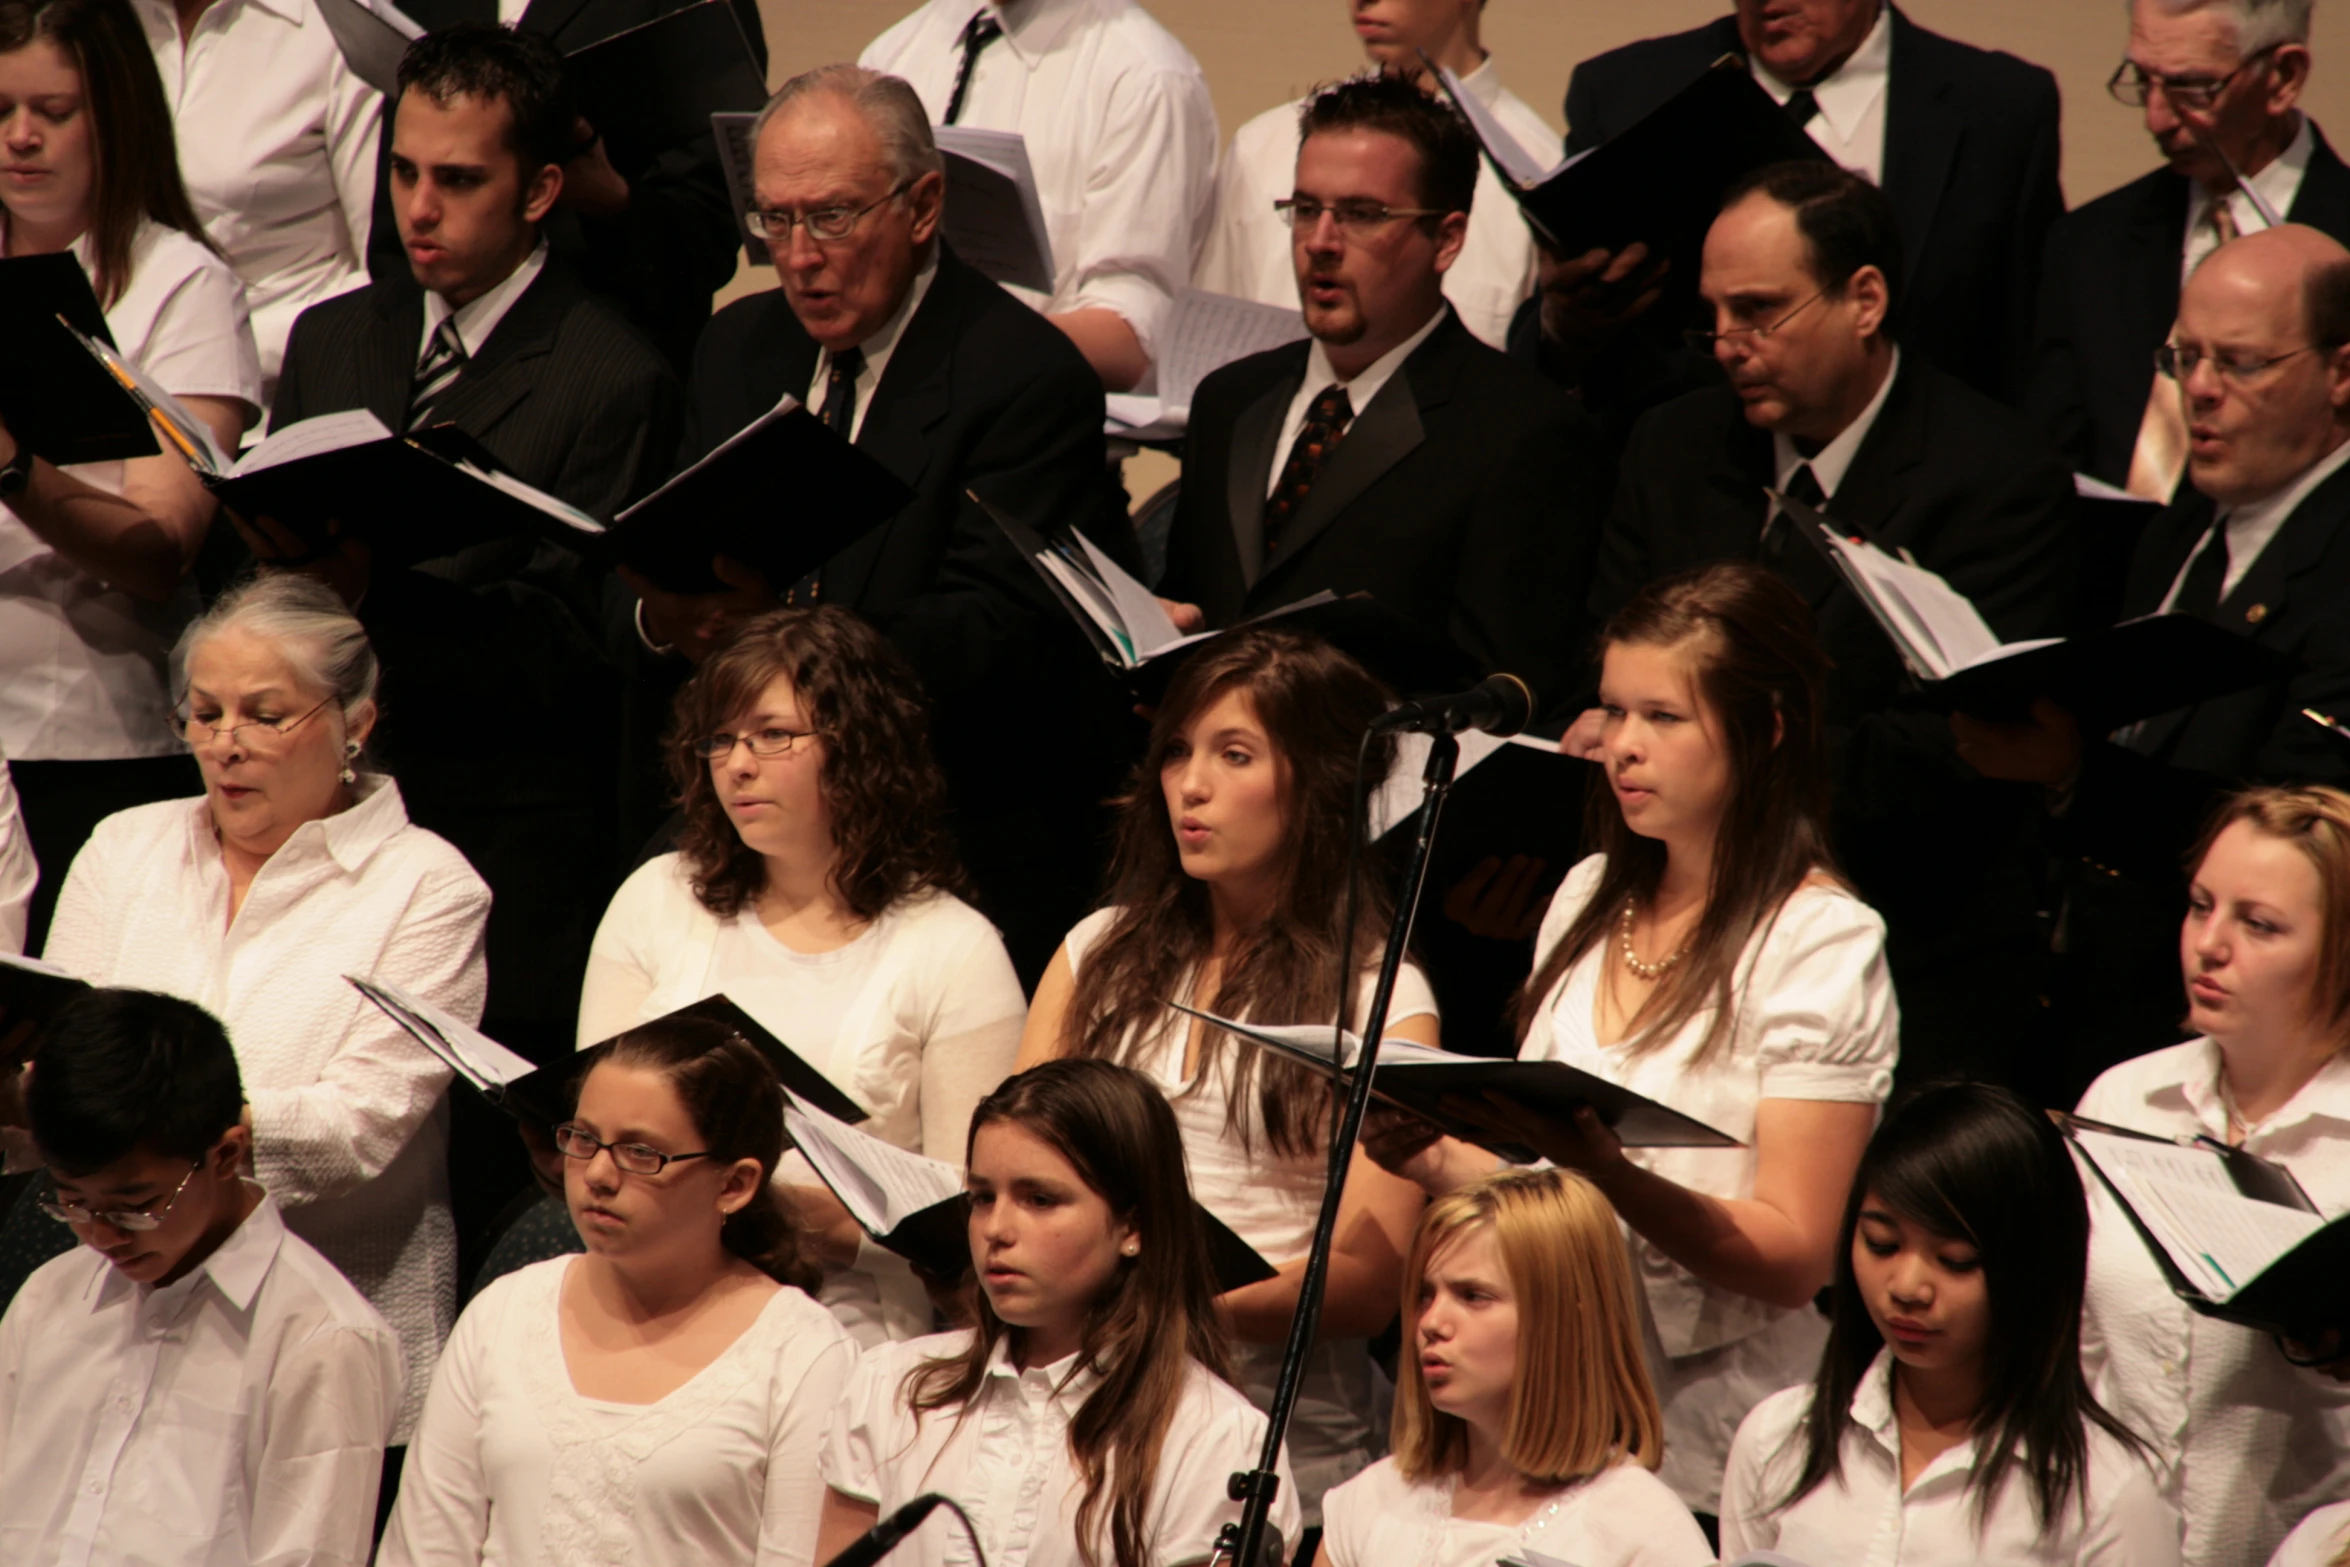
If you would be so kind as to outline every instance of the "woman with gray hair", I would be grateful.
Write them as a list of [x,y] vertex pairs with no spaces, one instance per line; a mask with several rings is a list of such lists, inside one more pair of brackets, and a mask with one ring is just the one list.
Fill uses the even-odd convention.
[[487,984],[482,933],[491,895],[458,852],[408,820],[397,784],[366,766],[365,740],[376,719],[377,660],[364,632],[331,591],[301,576],[272,573],[232,590],[185,631],[171,657],[178,723],[203,775],[204,796],[137,807],[105,818],[72,864],[43,955],[92,984],[137,987],[183,996],[227,1023],[248,1094],[256,1175],[284,1208],[287,1225],[339,1266],[401,1334],[410,1382],[393,1442],[405,1442],[454,1316],[457,1259],[446,1177],[446,1071],[342,979],[348,973],[398,985],[467,1020],[478,1020]]

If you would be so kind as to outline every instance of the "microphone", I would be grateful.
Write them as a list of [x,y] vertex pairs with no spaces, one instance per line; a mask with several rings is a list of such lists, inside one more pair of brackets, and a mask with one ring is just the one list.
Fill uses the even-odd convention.
[[904,1504],[834,1556],[824,1567],[874,1567],[922,1523],[932,1511],[948,1499],[937,1493],[925,1493]]
[[1490,676],[1466,691],[1402,704],[1380,715],[1372,724],[1373,732],[1413,732],[1451,735],[1473,728],[1502,738],[1520,733],[1533,718],[1533,695],[1526,682],[1514,675],[1502,673]]

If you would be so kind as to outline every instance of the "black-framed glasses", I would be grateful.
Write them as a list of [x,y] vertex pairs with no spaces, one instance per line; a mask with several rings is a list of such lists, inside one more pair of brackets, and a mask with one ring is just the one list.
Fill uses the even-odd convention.
[[816,731],[798,731],[772,726],[741,734],[721,732],[702,737],[693,743],[694,753],[706,761],[715,762],[729,759],[738,745],[746,746],[756,758],[771,759],[790,754],[801,742],[816,737]]
[[235,745],[241,743],[248,748],[269,749],[288,737],[305,722],[337,700],[330,696],[295,718],[274,720],[248,720],[234,724],[219,724],[216,719],[198,718],[186,698],[175,708],[175,718],[181,728],[184,740],[192,748],[226,737]]
[[600,1151],[610,1151],[617,1168],[625,1173],[643,1176],[659,1175],[670,1163],[710,1157],[710,1150],[680,1154],[670,1154],[641,1143],[606,1143],[576,1124],[566,1123],[554,1129],[553,1138],[558,1151],[569,1158],[583,1162],[592,1161]]
[[1694,328],[1685,330],[1683,336],[1690,346],[1698,352],[1711,355],[1717,351],[1717,345],[1724,341],[1766,341],[1814,304],[1832,291],[1824,287],[1772,321],[1761,325],[1733,328],[1717,332]]
[[2173,108],[2197,113],[2209,110],[2234,80],[2281,45],[2273,43],[2245,57],[2234,69],[2219,77],[2172,77],[2149,71],[2126,57],[2106,84],[2111,97],[2132,108],[2143,108],[2153,92],[2159,89]]
[[828,206],[801,213],[782,208],[752,208],[746,215],[747,224],[753,233],[778,248],[788,245],[794,225],[804,225],[812,239],[822,242],[838,242],[849,237],[863,217],[908,191],[914,182],[910,179],[901,182],[879,199],[860,208]]
[[1274,200],[1273,206],[1296,231],[1312,231],[1326,213],[1333,218],[1342,234],[1351,239],[1366,239],[1392,222],[1447,215],[1438,209],[1390,207],[1382,203],[1365,200],[1343,200],[1329,204],[1312,197],[1294,195]]
[[120,1232],[148,1233],[159,1228],[182,1193],[202,1165],[199,1160],[166,1198],[128,1209],[102,1211],[64,1202],[56,1193],[53,1181],[49,1198],[37,1200],[39,1208],[50,1217],[69,1226],[86,1226],[100,1223]]
[[2207,363],[2222,380],[2234,383],[2249,381],[2277,365],[2304,354],[2324,351],[2327,345],[2313,344],[2278,355],[2264,357],[2248,353],[2224,352],[2207,354],[2200,350],[2165,342],[2154,349],[2153,360],[2157,371],[2167,378],[2180,382]]

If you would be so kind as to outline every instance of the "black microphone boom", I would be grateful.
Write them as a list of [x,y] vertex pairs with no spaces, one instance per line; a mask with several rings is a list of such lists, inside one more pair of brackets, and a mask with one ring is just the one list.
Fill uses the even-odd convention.
[[948,1499],[937,1493],[926,1493],[908,1501],[830,1559],[824,1567],[874,1567],[919,1526],[928,1514]]
[[1402,704],[1380,715],[1372,724],[1373,731],[1403,731],[1436,734],[1457,734],[1469,728],[1504,737],[1520,733],[1532,719],[1534,700],[1529,686],[1516,675],[1499,672],[1466,691]]

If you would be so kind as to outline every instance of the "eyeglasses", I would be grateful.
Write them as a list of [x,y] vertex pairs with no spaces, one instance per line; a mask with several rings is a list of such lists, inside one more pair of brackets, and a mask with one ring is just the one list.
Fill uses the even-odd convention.
[[794,225],[804,225],[811,239],[821,242],[836,242],[847,239],[864,216],[906,192],[914,181],[901,182],[882,197],[861,208],[834,206],[815,209],[801,214],[782,208],[753,208],[746,215],[747,224],[752,232],[776,247],[788,245]]
[[2252,354],[2227,352],[2208,354],[2191,347],[2181,347],[2167,342],[2154,349],[2153,360],[2156,368],[2165,378],[2181,381],[2207,363],[2223,381],[2238,384],[2249,381],[2277,365],[2304,354],[2324,351],[2326,345],[2313,344],[2272,357],[2260,357]]
[[153,1202],[132,1209],[100,1211],[56,1199],[52,1183],[52,1198],[38,1200],[39,1208],[53,1219],[71,1226],[88,1226],[101,1223],[112,1229],[123,1232],[147,1233],[157,1230],[198,1169],[202,1167],[200,1162],[192,1165],[189,1171],[159,1207]]
[[2134,108],[2143,108],[2153,92],[2159,89],[2174,109],[2200,113],[2209,110],[2233,81],[2280,45],[2272,44],[2246,57],[2234,69],[2219,77],[2170,77],[2147,70],[2126,58],[2108,81],[2108,91],[2117,101]]
[[575,1124],[566,1124],[556,1128],[553,1135],[556,1147],[565,1157],[584,1162],[592,1161],[599,1152],[609,1150],[617,1168],[625,1173],[646,1176],[659,1175],[669,1163],[711,1157],[709,1151],[681,1154],[669,1154],[640,1143],[607,1143]]
[[234,744],[255,750],[273,749],[303,723],[337,699],[331,696],[299,716],[281,720],[252,720],[225,726],[214,720],[197,717],[185,700],[175,709],[175,717],[182,729],[186,743],[195,748],[225,736]]
[[1743,340],[1764,341],[1770,338],[1814,303],[1827,296],[1830,290],[1823,288],[1789,310],[1775,321],[1757,326],[1733,328],[1717,332],[1698,329],[1685,330],[1683,335],[1688,344],[1698,352],[1710,355],[1716,352],[1718,344],[1726,340]]
[[1315,229],[1325,213],[1332,217],[1343,235],[1352,240],[1366,239],[1390,223],[1401,220],[1447,215],[1438,209],[1396,208],[1365,200],[1347,200],[1327,204],[1315,198],[1295,195],[1274,201],[1275,210],[1285,217],[1295,231],[1306,232]]
[[756,758],[770,759],[790,754],[801,741],[816,737],[814,731],[794,731],[778,727],[770,727],[740,735],[724,732],[712,734],[693,742],[693,753],[707,761],[716,762],[728,759],[738,744],[747,747]]

